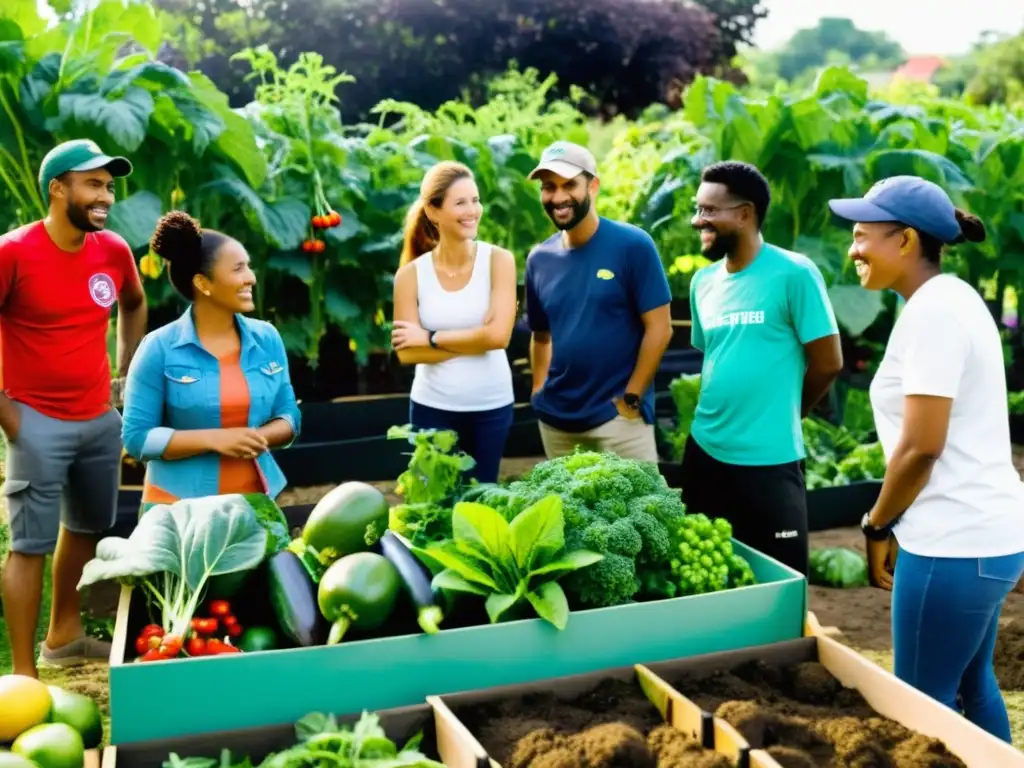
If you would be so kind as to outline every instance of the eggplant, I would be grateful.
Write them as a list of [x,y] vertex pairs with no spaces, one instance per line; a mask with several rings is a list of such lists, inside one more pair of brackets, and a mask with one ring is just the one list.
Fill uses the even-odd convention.
[[439,630],[439,625],[443,619],[443,611],[436,601],[429,572],[397,535],[388,529],[379,541],[382,554],[388,559],[398,572],[405,590],[410,597],[417,611],[417,622],[426,634],[436,634]]
[[274,615],[283,633],[299,646],[307,647],[326,643],[327,624],[319,609],[317,587],[299,557],[289,550],[284,550],[272,556],[266,563],[269,595]]

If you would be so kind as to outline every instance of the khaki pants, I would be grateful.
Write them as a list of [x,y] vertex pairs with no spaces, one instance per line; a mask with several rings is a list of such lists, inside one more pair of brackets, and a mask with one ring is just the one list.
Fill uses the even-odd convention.
[[622,458],[658,462],[654,426],[645,423],[642,418],[628,419],[619,415],[612,420],[593,429],[578,433],[563,432],[539,421],[540,433],[546,456],[550,459],[572,453],[578,444],[582,449],[614,453]]

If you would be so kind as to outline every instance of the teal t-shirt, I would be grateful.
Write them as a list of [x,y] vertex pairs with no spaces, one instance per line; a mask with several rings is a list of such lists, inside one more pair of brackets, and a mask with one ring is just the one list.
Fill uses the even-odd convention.
[[692,345],[704,352],[699,398],[691,430],[692,437],[715,460],[734,465],[759,466],[789,463],[805,457],[801,423],[802,389],[806,366],[803,344],[839,332],[821,272],[809,258],[765,243],[751,264],[739,273],[728,273],[723,260],[699,270],[691,280]]

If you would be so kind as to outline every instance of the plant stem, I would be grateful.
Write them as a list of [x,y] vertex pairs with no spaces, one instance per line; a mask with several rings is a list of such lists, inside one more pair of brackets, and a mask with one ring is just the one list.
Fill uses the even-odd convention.
[[[22,129],[7,98],[4,88],[0,86],[0,104],[6,113],[15,133],[21,154],[21,160],[23,164],[21,168],[23,179],[32,180],[31,167]],[[33,182],[26,185],[33,200],[37,204],[40,215],[45,215],[46,210],[39,191]]]
[[[4,167],[2,162],[0,162],[0,177],[10,190],[16,201],[27,215],[30,211],[32,206],[23,196],[14,179],[10,177]],[[7,157],[17,169],[17,163],[9,155],[6,151],[0,149],[0,161]]]

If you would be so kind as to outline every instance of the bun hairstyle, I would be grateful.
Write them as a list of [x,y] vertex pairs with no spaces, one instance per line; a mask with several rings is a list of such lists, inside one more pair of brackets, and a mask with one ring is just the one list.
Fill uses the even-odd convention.
[[428,206],[438,208],[442,206],[449,188],[456,182],[464,178],[473,178],[472,172],[466,165],[452,161],[443,161],[433,166],[427,171],[421,184],[420,195],[407,212],[404,229],[404,240],[399,265],[401,267],[437,246],[439,239],[438,230],[426,213]]
[[[983,242],[988,236],[983,222],[977,217],[957,207],[954,211],[956,220],[960,226],[960,235],[948,244],[957,244],[965,242]],[[915,229],[918,234],[925,259],[937,265],[941,262],[944,243],[940,239]]]
[[170,264],[169,279],[176,291],[189,301],[194,300],[195,288],[193,280],[198,273],[211,279],[219,248],[228,240],[227,236],[215,231],[202,229],[199,221],[182,211],[170,211],[159,220],[150,242],[151,250]]

